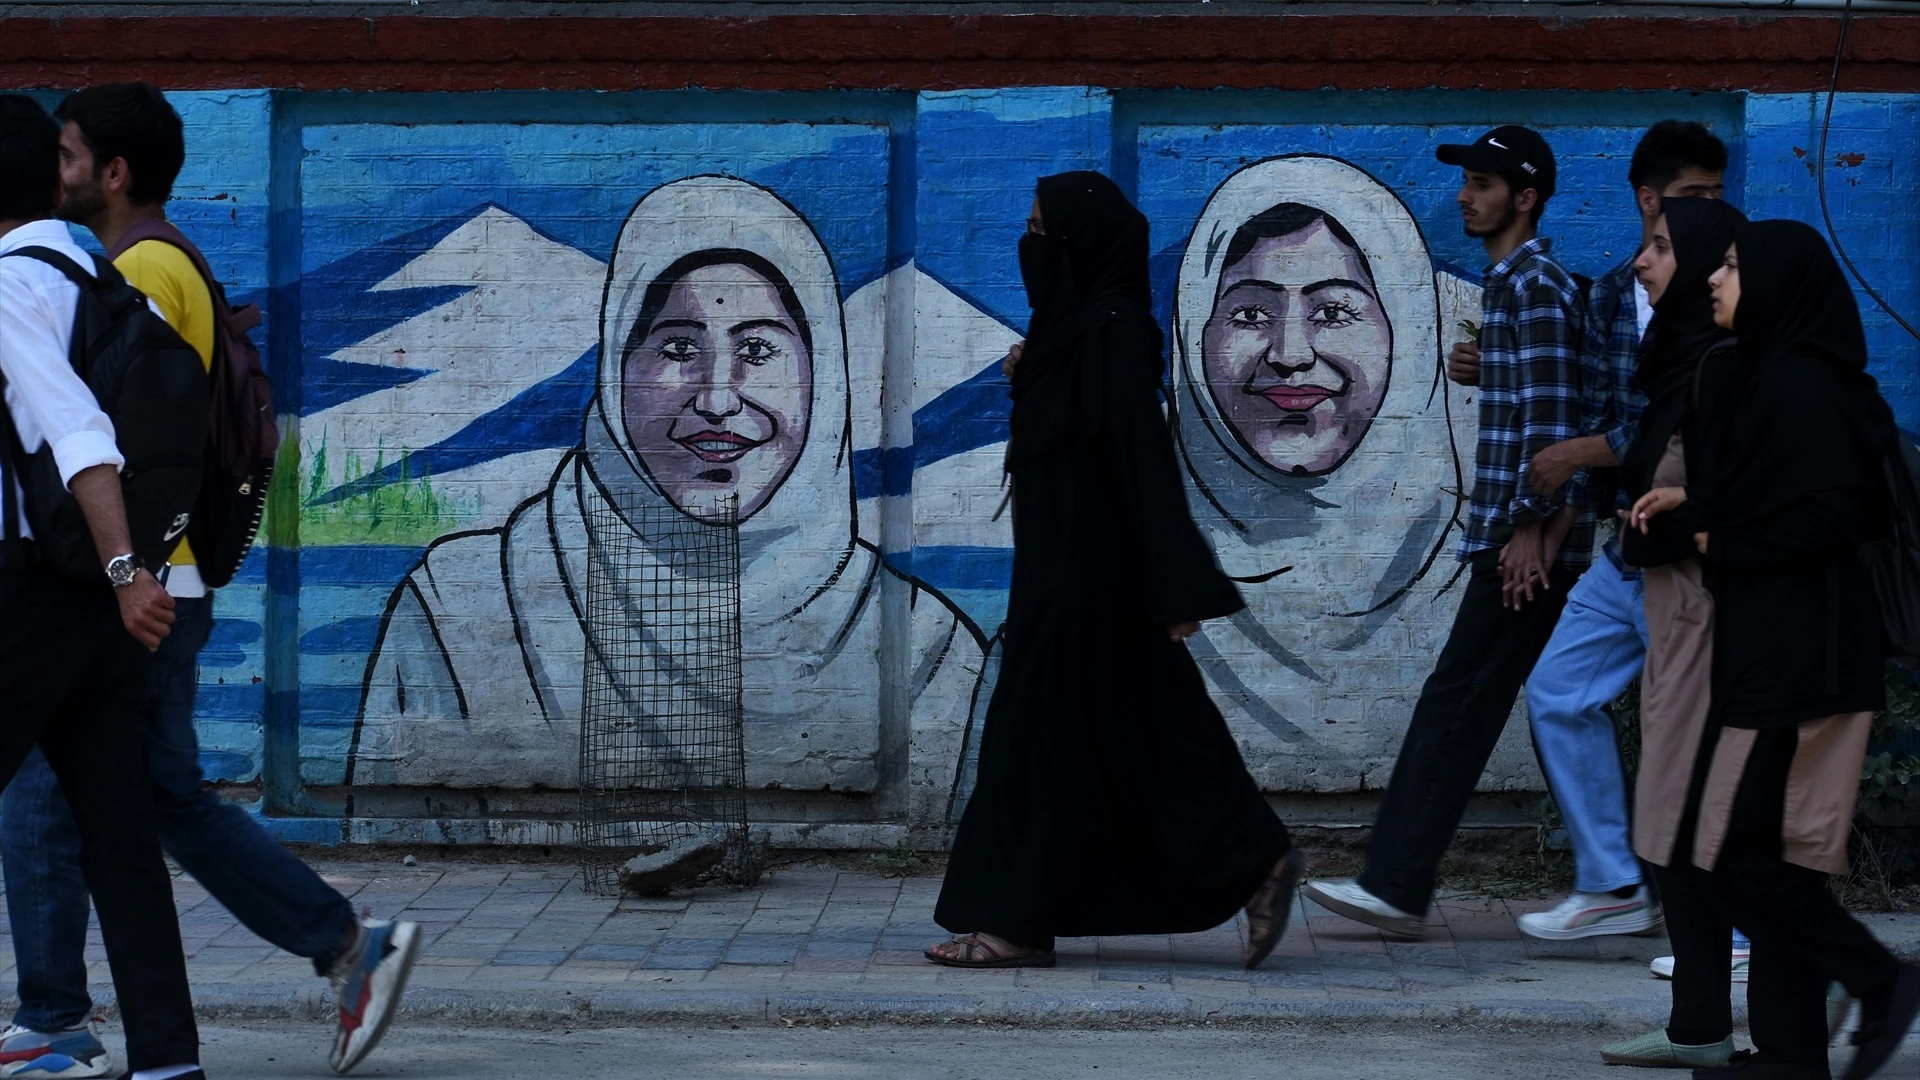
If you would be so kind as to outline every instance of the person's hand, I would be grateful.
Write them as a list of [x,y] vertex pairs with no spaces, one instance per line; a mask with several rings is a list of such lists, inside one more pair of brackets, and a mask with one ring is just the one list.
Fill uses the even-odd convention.
[[1545,447],[1532,458],[1528,471],[1530,484],[1536,493],[1543,495],[1552,495],[1560,490],[1582,466],[1574,440],[1568,440]]
[[1008,381],[1013,380],[1015,368],[1021,358],[1023,352],[1024,342],[1017,342],[1012,345],[1003,361],[1003,374]]
[[1194,620],[1177,624],[1169,628],[1169,638],[1175,642],[1181,642],[1199,632],[1200,624]]
[[1701,555],[1705,556],[1708,552],[1710,538],[1709,533],[1704,531],[1695,533],[1693,538],[1697,549]]
[[159,644],[170,632],[174,617],[174,600],[150,573],[141,568],[131,584],[114,590],[124,626],[131,635],[151,652],[157,650]]
[[1638,499],[1630,510],[1629,525],[1638,528],[1645,536],[1649,531],[1649,524],[1652,518],[1662,513],[1676,509],[1687,501],[1685,488],[1673,487],[1654,488]]
[[1542,559],[1544,566],[1549,570],[1555,564],[1564,544],[1579,516],[1577,510],[1570,505],[1565,507],[1542,529]]
[[1550,589],[1546,548],[1541,523],[1536,521],[1516,527],[1513,538],[1500,554],[1499,564],[1502,580],[1502,607],[1517,611],[1535,598],[1536,588],[1543,592]]
[[1478,386],[1480,370],[1480,348],[1478,342],[1467,340],[1454,343],[1447,359],[1447,376],[1456,383],[1465,386]]

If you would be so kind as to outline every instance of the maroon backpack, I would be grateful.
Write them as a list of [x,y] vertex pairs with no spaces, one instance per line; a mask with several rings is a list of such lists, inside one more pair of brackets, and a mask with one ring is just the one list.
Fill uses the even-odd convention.
[[280,438],[272,403],[271,386],[261,364],[259,352],[247,333],[262,322],[257,304],[233,309],[200,250],[169,222],[154,217],[132,225],[108,256],[114,259],[140,241],[158,240],[186,252],[211,293],[216,323],[210,378],[210,418],[200,493],[186,533],[195,554],[200,574],[208,588],[219,588],[231,582],[246,557],[260,526]]

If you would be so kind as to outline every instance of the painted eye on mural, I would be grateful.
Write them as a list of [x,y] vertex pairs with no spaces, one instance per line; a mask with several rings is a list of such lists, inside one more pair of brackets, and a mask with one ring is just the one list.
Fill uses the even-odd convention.
[[1316,306],[1310,314],[1310,319],[1316,326],[1337,328],[1349,325],[1358,320],[1361,314],[1358,306],[1348,299],[1338,299],[1324,302]]
[[752,337],[743,340],[736,346],[735,353],[737,358],[749,364],[757,366],[763,365],[779,356],[781,351],[778,346],[764,338]]
[[658,353],[665,360],[676,363],[684,363],[696,359],[699,354],[697,344],[693,339],[685,337],[669,338],[659,346]]
[[1257,305],[1248,305],[1232,309],[1228,314],[1228,325],[1241,329],[1263,329],[1271,325],[1274,317],[1271,312]]

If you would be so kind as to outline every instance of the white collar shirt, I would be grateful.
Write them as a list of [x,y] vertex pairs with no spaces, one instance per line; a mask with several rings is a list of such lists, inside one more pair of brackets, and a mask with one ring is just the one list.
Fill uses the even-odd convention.
[[1647,290],[1636,274],[1633,280],[1633,287],[1636,309],[1636,318],[1641,338],[1644,338],[1654,314],[1652,303]]
[[[103,464],[124,466],[111,421],[70,364],[70,344],[80,290],[58,269],[29,256],[0,257],[0,375],[5,377],[4,401],[27,454],[51,444],[63,483],[84,469]],[[96,266],[94,259],[75,244],[65,223],[41,219],[0,236],[0,256],[24,247],[45,247],[66,255],[84,269]],[[31,537],[21,497],[21,537]]]

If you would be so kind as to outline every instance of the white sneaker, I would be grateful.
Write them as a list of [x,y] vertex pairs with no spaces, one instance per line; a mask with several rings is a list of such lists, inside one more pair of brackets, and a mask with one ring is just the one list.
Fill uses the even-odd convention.
[[1306,884],[1302,891],[1308,899],[1337,914],[1395,935],[1412,938],[1425,937],[1427,924],[1425,917],[1400,910],[1377,897],[1353,881],[1331,882],[1316,882]]
[[1517,919],[1518,930],[1531,937],[1545,940],[1562,941],[1601,936],[1642,934],[1659,930],[1665,922],[1646,888],[1643,884],[1629,897],[1624,899],[1608,894],[1575,893],[1550,911],[1523,915]]
[[329,1062],[335,1072],[344,1074],[361,1062],[380,1040],[394,1016],[421,944],[418,924],[411,922],[379,922],[364,917],[360,922],[361,931],[353,949],[337,961],[331,978],[338,1011],[338,1026]]
[[[1731,980],[1735,983],[1746,983],[1748,979],[1748,969],[1750,961],[1750,949],[1734,949],[1731,953]],[[1655,958],[1649,966],[1654,976],[1661,979],[1672,979],[1676,960],[1672,955]]]

